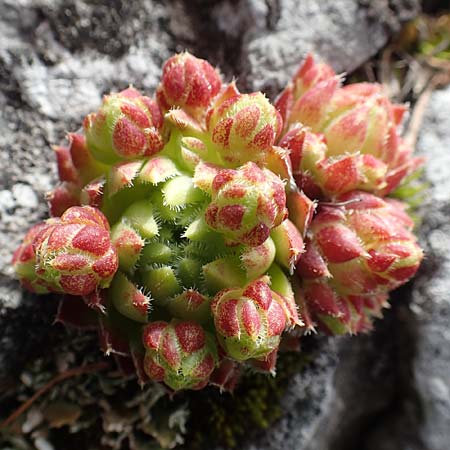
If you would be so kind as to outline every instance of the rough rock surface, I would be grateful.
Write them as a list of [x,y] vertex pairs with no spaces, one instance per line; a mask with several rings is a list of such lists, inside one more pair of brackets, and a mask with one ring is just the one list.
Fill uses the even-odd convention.
[[[57,339],[58,329],[43,333],[50,323],[54,303],[52,298],[35,298],[23,294],[14,280],[9,266],[10,256],[29,224],[45,216],[44,193],[54,184],[56,176],[50,144],[61,142],[66,131],[77,129],[84,115],[98,105],[103,93],[124,88],[129,83],[150,92],[156,85],[162,61],[174,51],[188,49],[220,66],[226,76],[236,75],[240,86],[249,89],[265,89],[271,96],[285,82],[306,52],[311,50],[328,59],[338,71],[351,71],[378,51],[403,21],[415,13],[418,1],[412,0],[375,1],[341,0],[316,2],[287,0],[192,1],[124,0],[103,1],[73,0],[0,0],[0,167],[2,171],[0,188],[0,378],[19,372],[24,362],[39,350]],[[430,256],[414,291],[414,311],[424,311],[415,316],[403,302],[409,295],[408,288],[398,294],[398,304],[372,335],[357,338],[322,339],[323,354],[300,375],[294,376],[283,401],[284,415],[269,431],[252,436],[242,447],[248,450],[283,449],[308,450],[422,449],[416,431],[400,432],[403,424],[418,426],[418,394],[423,400],[423,410],[433,416],[441,412],[441,418],[420,428],[421,438],[437,450],[447,435],[449,403],[448,364],[444,363],[450,337],[444,326],[450,310],[443,283],[430,282],[429,275],[433,271],[444,280],[450,263],[443,249],[444,233],[449,235],[443,209],[441,214],[437,210],[428,223],[427,244]],[[450,211],[444,188],[435,187],[432,196]],[[420,146],[438,154],[437,146],[424,135]],[[435,140],[442,139],[449,124],[435,127]],[[417,338],[417,357],[412,366],[410,344]],[[432,126],[440,111],[437,106],[428,119]],[[441,299],[435,308],[428,299],[435,296]],[[395,424],[391,440],[386,438],[391,423]],[[415,376],[416,393],[409,380],[412,371]],[[413,332],[413,321],[420,323],[417,336]],[[391,415],[403,418],[399,421],[390,420]],[[437,376],[430,376],[432,363]],[[431,359],[439,351],[441,358]]]
[[219,26],[228,37],[241,37],[243,50],[240,59],[244,84],[251,90],[263,90],[273,95],[277,93],[291,77],[306,53],[310,51],[320,55],[339,72],[348,72],[353,70],[375,54],[380,48],[384,46],[392,33],[399,30],[401,22],[415,17],[419,8],[419,0],[405,0],[390,2],[383,0],[370,1],[326,0],[319,1],[310,0],[240,0],[237,5],[245,10],[247,14],[237,14],[234,2],[220,2],[213,12]]
[[427,449],[436,450],[448,448],[450,440],[450,264],[450,104],[450,86],[444,90],[436,91],[432,95],[427,113],[422,127],[423,131],[417,147],[429,158],[426,168],[426,176],[431,185],[429,199],[425,209],[425,222],[421,228],[422,242],[427,256],[420,275],[416,280],[412,298],[413,302],[412,307],[417,335],[416,340],[416,354],[413,364],[414,385],[420,401],[423,420],[420,435]]

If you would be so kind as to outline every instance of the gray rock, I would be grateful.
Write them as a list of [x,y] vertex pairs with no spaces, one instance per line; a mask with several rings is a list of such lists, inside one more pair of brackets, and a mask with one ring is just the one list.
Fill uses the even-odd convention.
[[421,229],[422,243],[427,255],[420,275],[416,280],[412,298],[413,302],[411,307],[414,314],[417,337],[416,356],[413,365],[413,372],[415,387],[421,403],[423,419],[420,434],[427,450],[440,450],[448,448],[450,440],[450,280],[450,156],[450,87],[433,93],[422,127],[422,132],[417,146],[428,158],[425,169],[426,177],[431,185],[428,198],[428,203],[424,211],[424,223]]
[[[266,91],[273,97],[289,80],[307,52],[313,52],[322,57],[339,72],[350,72],[376,54],[387,42],[392,33],[399,31],[401,22],[414,18],[419,9],[419,0],[403,0],[391,2],[384,0],[371,1],[337,0],[305,0],[301,2],[294,0],[241,0],[236,7],[233,2],[219,3],[215,12],[219,27],[230,32],[232,37],[242,29],[242,45],[241,64],[245,86],[249,89]],[[237,8],[244,8],[246,13],[241,15],[236,13]]]

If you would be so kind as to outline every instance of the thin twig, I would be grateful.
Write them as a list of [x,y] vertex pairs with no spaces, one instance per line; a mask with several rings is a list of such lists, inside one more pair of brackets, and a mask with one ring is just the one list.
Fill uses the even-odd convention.
[[84,374],[96,372],[104,370],[111,366],[108,361],[92,364],[91,364],[71,369],[57,375],[18,408],[3,422],[0,425],[0,430],[7,428],[12,423],[22,414],[29,409],[36,400],[57,384],[66,379]]
[[385,93],[389,96],[392,96],[391,88],[392,70],[392,65],[391,61],[392,57],[392,51],[391,47],[387,47],[382,53],[378,76],[380,81],[382,85],[384,85],[387,92]]
[[423,91],[418,98],[412,113],[407,132],[406,131],[405,138],[406,143],[410,146],[414,147],[417,141],[418,136],[425,113],[432,93],[436,87],[435,83],[432,78],[425,89]]
[[417,140],[425,112],[434,88],[433,84],[429,83],[425,90],[420,95],[418,99],[414,108],[405,138],[406,143],[414,148],[414,146]]

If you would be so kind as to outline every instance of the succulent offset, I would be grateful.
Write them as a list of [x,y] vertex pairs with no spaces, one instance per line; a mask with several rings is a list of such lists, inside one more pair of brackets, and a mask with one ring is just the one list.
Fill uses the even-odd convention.
[[384,94],[382,86],[374,83],[358,83],[342,86],[340,79],[328,65],[315,63],[313,57],[309,55],[298,71],[293,80],[280,95],[276,103],[282,114],[286,133],[279,145],[290,148],[293,173],[299,185],[307,194],[321,198],[360,189],[384,196],[393,191],[405,177],[421,165],[423,159],[411,156],[412,150],[398,134],[398,127],[406,110],[404,105],[392,104]]
[[381,308],[387,303],[387,292],[405,283],[417,270],[423,255],[411,232],[414,223],[403,210],[404,205],[390,199],[383,199],[359,190],[336,198],[345,204],[339,207],[323,206],[315,217],[308,232],[305,252],[296,269],[301,279],[308,311],[308,316],[312,316],[324,327],[333,333],[349,332],[355,333],[369,329],[371,325],[370,317],[379,315]]
[[94,291],[109,286],[118,266],[118,258],[117,253],[111,242],[108,222],[106,218],[98,209],[88,206],[81,207],[75,206],[67,209],[62,215],[60,219],[51,219],[47,222],[48,226],[40,231],[33,239],[33,245],[36,261],[35,272],[37,276],[47,282],[51,290],[58,292],[64,292],[71,295],[89,295]]
[[397,131],[405,108],[388,101],[379,85],[364,83],[342,86],[342,79],[327,65],[309,56],[273,106],[263,93],[240,93],[234,83],[227,84],[209,63],[184,52],[166,61],[154,100],[132,88],[105,96],[99,110],[85,117],[82,133],[69,134],[69,145],[55,147],[60,183],[47,196],[51,218],[32,227],[12,258],[18,279],[28,290],[40,294],[51,292],[67,294],[63,300],[82,311],[89,307],[97,312],[101,349],[131,359],[142,384],[150,379],[174,390],[204,388],[208,383],[229,390],[235,386],[243,369],[274,373],[280,344],[318,327],[330,334],[355,333],[369,330],[388,300],[389,292],[412,278],[423,258],[404,204],[386,197],[420,164]]

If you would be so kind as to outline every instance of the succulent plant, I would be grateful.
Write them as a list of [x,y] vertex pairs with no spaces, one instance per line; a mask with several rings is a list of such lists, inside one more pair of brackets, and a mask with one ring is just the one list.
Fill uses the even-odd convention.
[[163,122],[161,112],[157,103],[148,97],[140,95],[138,91],[131,87],[121,92],[104,97],[101,109],[96,113],[89,114],[84,120],[83,125],[85,132],[88,147],[95,159],[101,162],[109,163],[123,159],[131,159],[143,156],[150,156],[161,150],[163,146],[163,141],[160,133]]
[[310,225],[306,242],[306,250],[297,267],[297,274],[301,277],[305,306],[310,316],[333,333],[351,332],[355,333],[370,328],[370,317],[379,315],[382,306],[386,304],[388,292],[405,283],[416,273],[423,255],[415,237],[412,233],[413,223],[404,211],[405,205],[390,199],[384,200],[371,194],[356,191],[349,194],[344,194],[337,200],[344,202],[344,206],[322,206]]
[[205,212],[205,221],[211,228],[220,232],[232,241],[254,247],[261,245],[267,240],[272,229],[281,224],[287,215],[285,189],[281,179],[266,169],[261,169],[255,164],[250,162],[242,166],[238,170],[226,169],[219,170],[211,185],[211,194],[212,200]]
[[35,249],[33,245],[35,238],[47,229],[52,227],[52,223],[57,221],[50,219],[44,222],[32,226],[25,236],[22,243],[16,250],[13,255],[12,264],[16,275],[24,287],[26,287],[29,291],[41,294],[49,292],[53,290],[52,283],[48,283],[36,274],[36,256]]
[[54,291],[66,293],[72,295],[87,295],[99,288],[104,288],[108,287],[118,267],[118,260],[117,253],[111,242],[109,232],[109,225],[104,215],[97,209],[88,206],[68,208],[62,215],[60,219],[52,219],[35,235],[32,243],[35,254],[35,274],[51,286]]
[[146,352],[144,367],[148,376],[155,381],[163,381],[170,387],[175,390],[188,388],[201,389],[208,383],[210,376],[215,367],[218,358],[216,345],[213,336],[205,332],[197,322],[179,321],[174,320],[170,323],[159,321],[153,322],[144,328],[143,339]]
[[320,195],[328,197],[359,189],[375,193],[381,196],[386,195],[394,190],[404,178],[422,164],[422,158],[411,157],[412,150],[399,135],[398,129],[407,108],[403,105],[394,104],[384,95],[382,86],[374,83],[358,83],[342,86],[340,79],[328,65],[321,63],[315,63],[313,57],[309,55],[292,81],[279,97],[276,103],[284,119],[286,134],[278,145],[288,148],[291,152],[292,168],[298,184],[308,194],[312,196]]
[[260,359],[266,357],[278,348],[281,335],[287,327],[292,327],[300,323],[297,314],[296,307],[292,299],[271,291],[265,279],[257,279],[243,288],[225,289],[216,294],[211,306],[216,330],[221,344],[229,356],[239,361],[253,358]]
[[228,89],[218,98],[207,114],[206,121],[208,133],[214,147],[225,165],[235,167],[249,161],[258,162],[263,162],[267,153],[270,152],[281,131],[282,121],[278,112],[265,96],[260,92],[248,94],[241,94]]
[[206,61],[199,59],[188,53],[184,52],[173,56],[166,61],[163,67],[162,79],[156,93],[159,105],[165,113],[172,108],[177,107],[181,108],[190,114],[201,119],[205,114],[206,110],[214,98],[220,91],[222,83],[221,78],[217,70]]
[[60,183],[47,197],[52,218],[31,228],[13,258],[14,269],[24,286],[36,293],[58,292],[67,294],[58,315],[60,321],[73,322],[72,308],[90,307],[97,312],[101,349],[134,364],[140,383],[150,380],[163,383],[172,390],[199,389],[210,383],[224,390],[232,390],[245,368],[274,375],[278,353],[291,347],[296,337],[317,325],[331,333],[368,331],[373,317],[379,316],[390,291],[413,277],[422,257],[403,205],[385,197],[418,163],[396,131],[404,108],[390,103],[377,85],[361,84],[341,87],[341,80],[329,66],[308,57],[275,106],[261,93],[240,93],[234,83],[227,84],[209,63],[184,52],[167,60],[154,100],[131,88],[106,96],[99,110],[85,117],[83,133],[69,135],[69,145],[55,147]]

